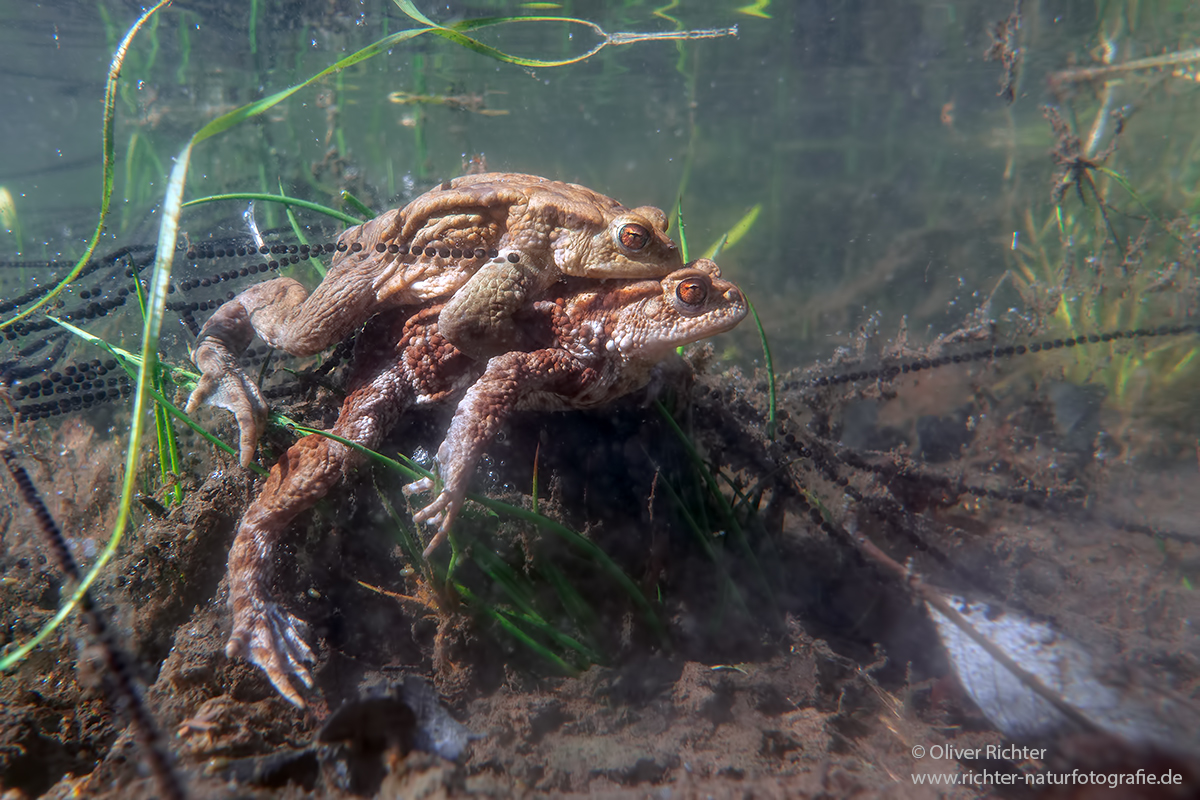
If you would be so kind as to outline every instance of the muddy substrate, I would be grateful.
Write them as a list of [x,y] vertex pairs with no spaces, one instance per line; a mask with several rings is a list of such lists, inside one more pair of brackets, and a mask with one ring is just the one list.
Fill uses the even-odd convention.
[[[975,797],[989,787],[916,787],[911,774],[1038,770],[1041,762],[912,758],[912,748],[950,744],[961,751],[1008,743],[957,688],[930,622],[901,586],[812,522],[811,499],[820,497],[832,519],[855,526],[938,585],[953,590],[969,585],[1045,618],[1087,646],[1183,695],[1195,695],[1200,681],[1200,647],[1184,621],[1199,618],[1200,604],[1188,581],[1200,558],[1195,541],[1157,538],[1102,524],[1097,504],[1130,514],[1150,507],[1162,527],[1182,529],[1199,508],[1196,468],[1167,464],[1154,474],[1100,470],[1054,439],[1053,420],[1036,396],[992,411],[993,422],[927,463],[921,480],[843,458],[824,446],[831,425],[843,439],[883,437],[906,453],[917,449],[912,420],[938,420],[925,403],[906,427],[884,418],[854,428],[851,400],[839,397],[837,420],[800,390],[782,395],[783,420],[774,442],[764,436],[762,384],[734,373],[703,378],[673,399],[683,425],[701,449],[758,506],[738,542],[681,445],[654,407],[635,399],[603,413],[519,417],[494,447],[478,483],[488,494],[529,507],[535,455],[541,484],[540,510],[581,531],[625,570],[663,622],[660,632],[608,575],[563,543],[528,526],[476,512],[460,525],[463,547],[487,545],[531,576],[549,559],[588,603],[588,642],[603,662],[569,675],[501,629],[485,612],[410,568],[382,507],[379,491],[405,513],[397,478],[362,469],[293,527],[276,568],[275,597],[310,624],[319,659],[309,709],[297,709],[278,696],[258,669],[223,654],[230,626],[224,565],[238,518],[256,490],[254,477],[195,442],[182,502],[166,513],[147,502],[95,593],[125,648],[189,797],[485,797],[590,795],[618,797]],[[0,682],[0,797],[158,797],[83,626],[71,622]],[[84,565],[92,562],[111,530],[122,450],[78,417],[23,431],[23,461]],[[323,718],[366,686],[387,686],[415,675],[433,682],[445,709],[475,735],[457,762],[406,746],[390,747],[365,768],[333,746],[312,747]],[[53,615],[66,592],[29,512],[6,485],[0,591],[4,643],[25,642]],[[1055,449],[1094,498],[1088,513],[952,495],[929,475],[994,476],[1003,461],[1009,485],[1032,486],[1047,448]],[[436,447],[446,417],[413,415],[391,440],[403,452]],[[486,602],[507,600],[464,555],[461,580]],[[940,375],[908,387],[910,403],[955,394]],[[866,443],[876,465],[883,445]],[[949,399],[942,418],[957,419]]]

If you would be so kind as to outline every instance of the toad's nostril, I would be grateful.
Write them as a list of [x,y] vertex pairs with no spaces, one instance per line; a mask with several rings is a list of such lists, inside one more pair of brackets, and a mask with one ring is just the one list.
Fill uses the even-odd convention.
[[724,298],[730,302],[740,302],[742,297],[740,291],[736,288],[731,288],[724,293]]

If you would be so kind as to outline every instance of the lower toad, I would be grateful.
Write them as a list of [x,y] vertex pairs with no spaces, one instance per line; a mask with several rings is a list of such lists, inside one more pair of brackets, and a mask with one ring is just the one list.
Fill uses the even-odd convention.
[[[426,553],[443,540],[462,505],[476,461],[512,411],[582,409],[607,403],[646,385],[656,364],[678,346],[729,330],[745,317],[748,306],[738,288],[717,276],[716,265],[703,260],[658,280],[597,282],[580,279],[561,284],[515,317],[534,349],[504,353],[481,363],[452,345],[439,330],[440,303],[406,316],[399,313],[377,315],[359,337],[347,397],[331,433],[369,448],[377,446],[405,408],[444,402],[464,393],[437,456],[442,490],[415,518],[438,527]],[[276,543],[293,518],[321,498],[361,456],[348,446],[322,435],[309,435],[296,442],[274,465],[263,489],[241,521],[228,561],[233,627],[226,654],[245,657],[263,669],[280,694],[301,707],[305,703],[292,678],[310,689],[314,683],[306,664],[314,661],[305,623],[270,600],[269,587]],[[419,481],[406,489],[412,493],[434,487],[432,481]]]

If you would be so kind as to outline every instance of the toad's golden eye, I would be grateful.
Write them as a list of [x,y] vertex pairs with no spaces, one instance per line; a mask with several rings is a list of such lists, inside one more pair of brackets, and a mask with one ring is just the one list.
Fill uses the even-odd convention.
[[676,297],[687,306],[696,307],[702,306],[707,297],[708,289],[707,283],[699,278],[689,278],[680,282],[676,290]]
[[638,252],[642,250],[650,243],[651,237],[649,231],[642,225],[635,223],[626,223],[618,230],[618,239],[621,245],[628,250],[634,252]]

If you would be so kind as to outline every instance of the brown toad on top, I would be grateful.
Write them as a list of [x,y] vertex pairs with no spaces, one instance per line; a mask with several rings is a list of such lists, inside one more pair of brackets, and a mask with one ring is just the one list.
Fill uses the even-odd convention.
[[[513,317],[535,349],[503,353],[483,363],[459,351],[439,330],[444,306],[432,305],[407,316],[401,311],[375,316],[359,338],[347,397],[332,433],[367,447],[375,447],[407,406],[441,403],[467,388],[438,453],[441,493],[415,517],[439,526],[427,553],[441,541],[461,506],[476,461],[511,411],[587,408],[606,403],[647,384],[655,364],[676,347],[731,329],[747,314],[747,305],[738,288],[716,276],[716,265],[704,260],[659,280],[601,282],[577,280],[562,283]],[[269,591],[276,542],[293,518],[321,498],[360,457],[353,449],[323,436],[311,435],[298,440],[274,466],[261,493],[244,514],[228,559],[233,628],[226,653],[246,657],[262,668],[280,693],[297,705],[305,704],[291,677],[311,688],[313,682],[305,663],[313,660],[303,622],[271,601]],[[433,487],[430,481],[420,481],[406,488],[411,493]]]
[[563,276],[594,278],[660,278],[683,266],[679,250],[666,235],[667,218],[660,209],[646,206],[631,210],[585,187],[517,173],[487,173],[457,177],[406,205],[344,232],[327,276],[311,295],[295,279],[279,278],[251,287],[219,308],[201,329],[192,355],[203,376],[187,404],[189,414],[205,402],[234,412],[240,428],[240,462],[249,464],[268,409],[256,384],[238,367],[237,358],[258,333],[268,344],[296,355],[312,355],[342,340],[381,310],[448,297],[439,317],[439,332],[465,353],[481,359],[522,345],[513,314]]

